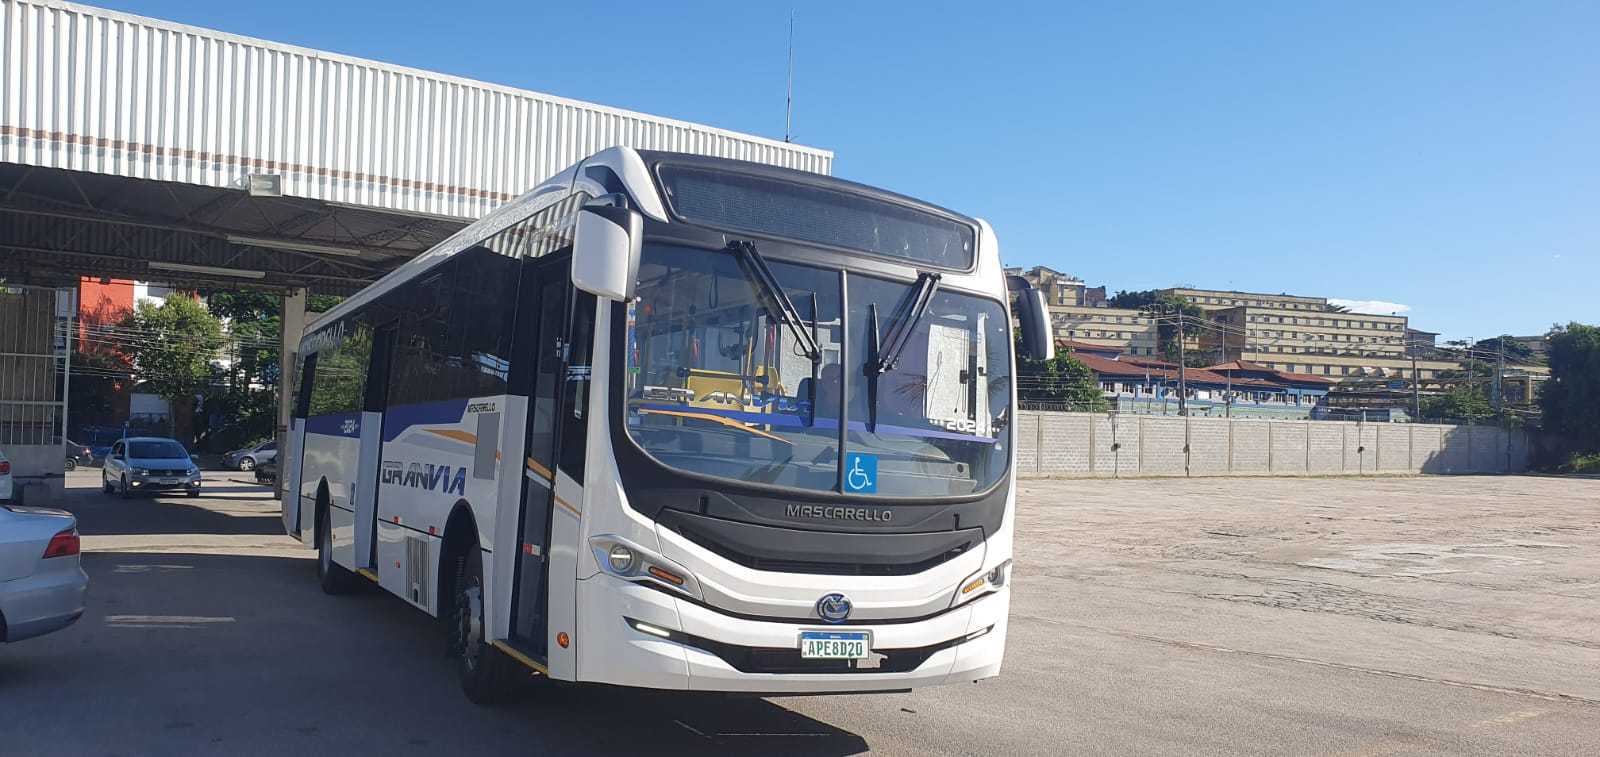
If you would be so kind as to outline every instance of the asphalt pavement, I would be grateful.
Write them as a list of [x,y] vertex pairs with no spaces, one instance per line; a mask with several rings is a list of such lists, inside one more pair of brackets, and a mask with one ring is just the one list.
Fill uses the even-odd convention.
[[276,505],[263,487],[208,473],[206,496],[124,500],[100,494],[91,468],[70,475],[65,506],[79,515],[91,588],[84,619],[64,632],[0,648],[0,755],[104,755],[733,754],[1595,754],[1600,746],[1600,531],[1593,520],[1600,482],[1508,477],[1405,479],[1207,479],[1203,481],[1026,482],[1018,522],[1018,566],[1006,668],[997,680],[884,695],[759,699],[542,683],[503,707],[476,708],[457,689],[436,623],[378,591],[333,598],[317,590],[311,554],[281,534]]

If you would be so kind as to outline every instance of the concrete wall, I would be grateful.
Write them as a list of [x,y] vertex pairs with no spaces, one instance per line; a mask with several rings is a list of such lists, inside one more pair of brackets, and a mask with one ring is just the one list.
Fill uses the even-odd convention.
[[12,465],[13,479],[13,503],[34,506],[60,506],[64,495],[64,446],[53,445],[4,445],[4,453]]
[[1066,476],[1089,477],[1254,475],[1354,475],[1380,473],[1494,473],[1525,471],[1532,446],[1524,433],[1492,427],[1213,418],[1119,414],[1021,412],[1018,418],[1017,464],[1022,476]]

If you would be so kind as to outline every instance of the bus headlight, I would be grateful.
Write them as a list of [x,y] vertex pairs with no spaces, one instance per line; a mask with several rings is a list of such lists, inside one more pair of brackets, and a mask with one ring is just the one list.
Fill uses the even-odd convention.
[[951,604],[952,607],[1002,588],[1008,583],[1012,560],[1008,559],[989,570],[970,576],[959,585]]
[[621,575],[631,575],[638,564],[637,555],[628,546],[621,544],[614,544],[609,550],[607,556],[607,563],[612,572]]
[[613,535],[599,535],[590,538],[591,550],[601,569],[614,576],[629,581],[661,587],[699,599],[701,595],[697,580],[683,567],[632,542]]
[[1005,586],[1008,580],[1012,563],[1012,559],[1007,559],[998,565],[985,576],[989,584],[995,588],[999,588]]

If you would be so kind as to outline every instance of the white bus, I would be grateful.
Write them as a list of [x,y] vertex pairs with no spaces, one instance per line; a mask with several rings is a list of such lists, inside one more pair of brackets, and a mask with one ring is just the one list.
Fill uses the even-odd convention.
[[[991,677],[1000,670],[1007,622],[1013,532],[1015,413],[1013,335],[997,242],[988,224],[911,199],[829,177],[735,161],[612,147],[575,165],[416,258],[320,317],[300,344],[292,426],[282,464],[285,530],[316,549],[322,589],[338,594],[363,577],[442,621],[467,694],[476,702],[493,699],[530,668],[553,679],[667,689],[770,693],[882,691]],[[1021,323],[1023,343],[1038,343],[1042,319]]]

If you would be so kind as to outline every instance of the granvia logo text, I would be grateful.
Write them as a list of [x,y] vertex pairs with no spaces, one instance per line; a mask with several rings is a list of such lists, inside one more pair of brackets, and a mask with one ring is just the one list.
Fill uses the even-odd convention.
[[382,467],[381,480],[382,484],[391,484],[438,491],[448,494],[465,495],[466,468],[458,466],[411,463],[407,466],[400,462],[392,461],[385,461]]

